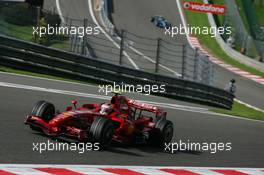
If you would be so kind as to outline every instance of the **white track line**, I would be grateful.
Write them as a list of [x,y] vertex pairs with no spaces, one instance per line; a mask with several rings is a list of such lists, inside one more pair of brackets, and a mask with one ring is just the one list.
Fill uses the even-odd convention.
[[[128,46],[129,48],[137,54],[141,56],[143,58],[149,61],[150,61],[150,62],[155,64],[156,62],[156,61],[149,57],[145,55],[144,54],[133,47],[132,46]],[[170,72],[179,77],[182,75],[178,73],[179,72],[174,71],[166,66],[162,65],[163,64],[158,64],[158,65],[169,72]],[[103,20],[101,19],[100,19],[104,26],[106,26]],[[118,36],[119,37],[115,37],[120,41],[122,39]]]
[[[94,14],[93,9],[92,3],[91,0],[88,0],[88,3],[90,15],[91,16],[93,21],[100,29],[105,36],[119,49],[120,49],[119,43],[118,45],[107,33],[99,24]],[[125,51],[124,50],[124,54],[129,61],[133,66],[135,69],[139,69],[139,67],[137,65]]]
[[[156,64],[156,61],[155,61],[149,57],[144,55],[144,54],[131,46],[129,46],[129,48],[139,55],[143,58],[144,58],[152,63]],[[163,64],[158,64],[159,66],[168,71],[173,73],[175,75],[179,77],[183,76],[182,75],[175,71],[174,71],[166,66],[162,65]]]
[[[98,23],[95,18],[94,14],[93,13],[92,7],[91,3],[92,4],[90,0],[88,0],[89,6],[89,8],[90,14],[92,18],[95,23],[100,29],[105,36],[119,49],[120,49],[120,46],[109,36],[108,35],[102,28]],[[65,19],[63,17],[59,2],[59,0],[56,0],[56,4],[57,10],[59,14],[61,20],[64,25],[65,23]],[[125,51],[124,54],[128,59],[131,64],[132,64],[135,69],[139,69],[139,68],[135,63],[129,56]],[[92,9],[92,13],[91,11]]]
[[[21,89],[37,91],[44,92],[60,94],[67,95],[77,96],[82,97],[99,99],[104,100],[109,100],[112,98],[109,96],[101,95],[85,93],[73,91],[62,90],[58,89],[46,88],[34,86],[20,84],[8,83],[4,82],[0,82],[0,86],[5,87],[9,87]],[[164,103],[150,101],[146,101],[136,100],[138,101],[166,108],[177,109],[182,109],[198,111],[208,111],[208,109],[204,108],[187,106],[174,104]]]
[[[21,89],[31,90],[44,92],[60,94],[67,95],[77,96],[82,97],[93,98],[97,99],[110,100],[110,96],[107,96],[92,94],[78,92],[70,91],[55,89],[38,87],[19,84],[9,83],[4,82],[0,82],[0,86],[5,87],[9,87]],[[171,109],[184,111],[197,113],[213,115],[218,116],[224,116],[228,117],[242,120],[246,120],[256,122],[260,122],[264,123],[264,121],[257,120],[245,118],[224,114],[217,113],[208,111],[208,109],[204,108],[200,108],[196,107],[186,106],[174,104],[164,103],[148,101],[142,101],[138,100],[138,101],[147,103],[164,108],[168,108]]]
[[29,75],[21,74],[6,72],[1,72],[0,70],[0,74],[5,75],[10,75],[19,77],[28,78],[34,79],[37,80],[42,80],[54,82],[63,83],[67,84],[78,85],[82,86],[91,87],[98,88],[98,86],[90,84],[81,83],[75,82],[68,80],[70,81],[62,80],[54,79],[42,77],[34,76]]
[[[17,74],[16,73],[0,72],[0,74],[6,75],[10,75],[15,76],[29,78],[37,80],[42,80],[54,82],[69,84],[76,85],[85,86],[89,87],[98,88],[98,86],[94,85],[87,84],[74,82],[67,81],[61,80],[52,79],[48,78],[39,77],[27,75]],[[183,107],[182,109],[183,106],[185,109],[188,109],[189,106],[188,106],[173,104],[163,103],[165,106],[166,104],[166,108],[171,108],[175,109],[175,105],[177,106],[181,106],[179,107],[179,111],[181,109],[182,111]],[[261,109],[256,107],[237,99],[233,99],[236,101],[249,107],[259,111],[264,112],[264,110]],[[234,116],[223,114],[223,116],[233,117],[237,117],[235,116]],[[205,109],[206,108],[202,108],[200,109],[195,107],[197,110],[201,111]],[[157,104],[162,104],[162,103],[154,102]],[[142,101],[140,102],[144,102],[148,103],[146,101]],[[190,107],[193,108],[195,108],[194,107]],[[214,112],[213,116],[215,114]],[[152,96],[154,95],[149,95]],[[222,114],[217,114],[220,115]],[[207,108],[206,110],[208,110]]]
[[59,0],[56,0],[56,7],[59,14],[61,20],[63,24],[65,24],[65,20],[62,14],[61,8],[60,7]]
[[56,168],[66,168],[64,167],[71,168],[79,168],[77,167],[84,168],[126,168],[130,169],[137,168],[149,168],[162,169],[167,168],[180,169],[187,169],[191,170],[195,169],[197,170],[210,169],[218,169],[227,170],[231,169],[246,170],[263,170],[263,168],[256,168],[238,167],[206,167],[208,166],[202,167],[184,166],[131,166],[113,165],[80,165],[62,164],[0,164],[0,168],[8,168],[6,167],[13,168],[15,167],[20,168],[18,167],[25,168],[36,168],[34,167],[43,168],[51,167]]
[[[180,0],[176,0],[176,3],[178,8],[182,23],[183,23],[184,28],[187,28],[187,23],[185,19],[184,14],[181,7],[181,1]],[[190,43],[191,43],[189,35],[186,31],[185,33],[186,37],[188,41],[192,48],[193,47],[194,48]]]
[[240,103],[250,108],[252,108],[258,111],[263,112],[264,112],[264,110],[261,109],[257,107],[251,105],[240,100],[236,99],[233,100],[238,101],[236,102]]
[[[133,47],[132,46],[128,46],[129,48],[137,54],[141,56],[143,58],[149,61],[150,61],[150,62],[155,64],[156,62],[156,61],[149,57],[145,55],[144,54]],[[175,71],[174,71],[171,69],[161,64],[158,64],[159,66],[168,71],[179,77],[183,76],[182,75]],[[121,38],[119,37],[116,38],[119,40],[121,40]]]

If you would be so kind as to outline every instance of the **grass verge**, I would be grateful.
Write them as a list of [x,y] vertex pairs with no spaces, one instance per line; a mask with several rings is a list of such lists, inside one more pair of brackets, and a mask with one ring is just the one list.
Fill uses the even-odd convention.
[[1,32],[5,34],[13,37],[19,39],[29,41],[33,41],[32,28],[32,26],[20,26],[12,24],[10,24],[6,22],[2,19],[0,17],[0,28]]
[[247,19],[245,12],[244,7],[241,0],[236,0],[236,3],[238,7],[239,13],[241,17],[245,27],[248,33],[250,33],[250,29]]
[[66,81],[70,82],[86,84],[95,84],[91,82],[77,81],[79,80],[77,80],[66,78],[55,76],[43,74],[37,73],[32,72],[28,71],[21,70],[15,69],[9,67],[1,66],[0,64],[0,72],[13,73],[18,74],[31,76],[36,77],[46,78],[50,79]]
[[[219,113],[227,114],[237,116],[242,117],[259,120],[264,120],[264,113],[248,107],[244,105],[237,102],[234,102],[234,104],[232,110],[228,110],[217,108],[215,108],[211,109],[211,111]],[[95,85],[95,83],[89,82],[80,81],[71,79],[65,78],[49,75],[37,73],[35,73],[27,71],[15,69],[3,66],[0,66],[0,72],[17,73],[15,74],[27,75],[37,77],[47,78],[52,79],[65,81],[77,83],[87,84],[91,84]]]
[[264,5],[260,5],[254,4],[253,5],[254,8],[259,21],[258,21],[262,27],[263,25],[264,27],[264,20],[263,16],[264,12]]
[[238,102],[234,101],[233,107],[232,110],[218,109],[211,109],[211,111],[224,114],[227,114],[240,117],[264,121],[264,113],[260,111],[256,110]]
[[[0,17],[0,33],[2,33],[9,36],[26,41],[34,42],[33,30],[33,26],[21,26],[13,24],[11,24],[5,21]],[[65,38],[61,37],[60,38],[56,40],[55,39],[51,40],[49,44],[46,46],[50,47],[68,51],[69,49],[69,45],[68,41]],[[59,40],[59,39],[61,38],[61,40]]]
[[[251,73],[257,75],[264,77],[264,72],[262,72],[256,69],[241,63],[235,60],[225,53],[221,48],[217,42],[212,36],[208,35],[196,35],[196,36],[204,47],[211,53],[218,58],[229,64],[234,66],[243,70]],[[205,13],[194,12],[190,11],[186,11],[186,15],[188,23],[190,26],[201,27],[201,28],[206,27],[210,27],[209,20],[208,22],[207,14]],[[202,2],[202,0],[194,0],[192,1],[198,2]]]

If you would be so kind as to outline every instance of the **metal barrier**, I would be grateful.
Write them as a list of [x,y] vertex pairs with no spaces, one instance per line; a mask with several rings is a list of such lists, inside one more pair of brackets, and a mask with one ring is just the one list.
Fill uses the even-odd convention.
[[[120,48],[121,52],[124,52],[130,56],[138,64],[139,68],[145,71],[162,74],[163,75],[174,75],[183,79],[197,82],[209,85],[214,85],[214,65],[209,60],[207,56],[201,53],[198,49],[194,50],[193,48],[188,45],[180,43],[174,42],[170,42],[157,38],[150,38],[136,35],[136,34],[123,30],[118,31],[112,23],[109,18],[110,14],[108,10],[109,6],[109,0],[99,0],[98,9],[99,13],[98,13],[100,21],[106,30],[110,35],[118,43],[120,43]],[[107,55],[108,59],[112,57],[112,60],[119,60],[119,65],[123,64],[126,66],[130,66],[125,61],[124,54],[118,54],[117,49],[109,47],[104,47],[113,51]],[[93,45],[94,50],[98,55],[100,57],[102,49],[97,49],[98,45],[97,46]],[[91,38],[89,42],[98,40],[97,43],[99,43],[98,37],[92,36],[87,36]],[[108,43],[105,40],[104,43]]]
[[183,98],[189,100],[193,100],[220,107],[230,109],[232,108],[233,100],[234,96],[231,94],[221,89],[198,83],[167,76],[150,73],[144,71],[127,68],[117,65],[89,58],[79,55],[46,47],[28,42],[23,41],[0,35],[0,64],[3,65],[17,68],[49,74],[58,74],[73,77],[76,79],[86,80],[90,79],[98,81],[111,83],[115,82],[120,83],[122,82],[127,84],[136,85],[143,85],[147,84],[152,85],[166,85],[166,92],[158,95],[166,96],[176,98]]
[[[199,50],[195,50],[187,45],[167,41],[162,39],[139,36],[124,30],[117,31],[108,18],[107,1],[99,1],[94,10],[99,14],[105,30],[109,36],[108,38],[102,31],[97,34],[87,34],[80,32],[72,34],[63,31],[71,28],[80,29],[88,27],[94,31],[97,24],[93,21],[86,19],[74,19],[71,17],[58,15],[55,10],[51,11],[44,9],[29,6],[25,4],[4,3],[0,1],[0,33],[20,39],[31,41],[47,46],[61,49],[82,55],[87,57],[130,68],[137,68],[152,73],[157,73],[163,75],[172,75],[184,79],[210,85],[214,85],[214,65],[208,60],[207,56],[202,54]],[[46,33],[41,36],[33,32],[33,27],[41,27],[48,31],[62,31],[58,33],[48,34]],[[17,13],[13,13],[13,9],[17,9],[21,17],[17,18]]]

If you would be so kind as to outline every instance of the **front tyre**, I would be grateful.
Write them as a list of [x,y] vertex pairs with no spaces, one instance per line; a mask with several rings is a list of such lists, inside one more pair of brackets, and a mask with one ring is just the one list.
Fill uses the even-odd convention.
[[[53,118],[55,113],[55,109],[54,105],[48,102],[44,101],[38,101],[34,106],[30,114],[31,116],[35,116],[40,118],[47,122]],[[41,132],[42,131],[41,128],[40,128],[36,126],[30,125],[30,128],[33,130]]]
[[55,108],[54,105],[48,102],[44,101],[38,101],[34,106],[31,112],[32,117],[33,116],[36,116],[46,121],[47,122],[51,120],[54,116],[55,112]]
[[112,140],[114,132],[114,126],[112,122],[108,119],[101,117],[97,117],[93,122],[90,129],[90,134],[94,143],[99,143],[100,150],[101,149],[103,149],[109,146]]

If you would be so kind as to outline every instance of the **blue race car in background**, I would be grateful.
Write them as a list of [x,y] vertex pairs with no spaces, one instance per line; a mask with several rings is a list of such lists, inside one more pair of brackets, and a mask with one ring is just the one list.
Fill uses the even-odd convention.
[[168,22],[164,17],[157,15],[154,16],[150,18],[152,19],[150,21],[157,27],[165,29],[166,28],[171,28],[171,23]]

